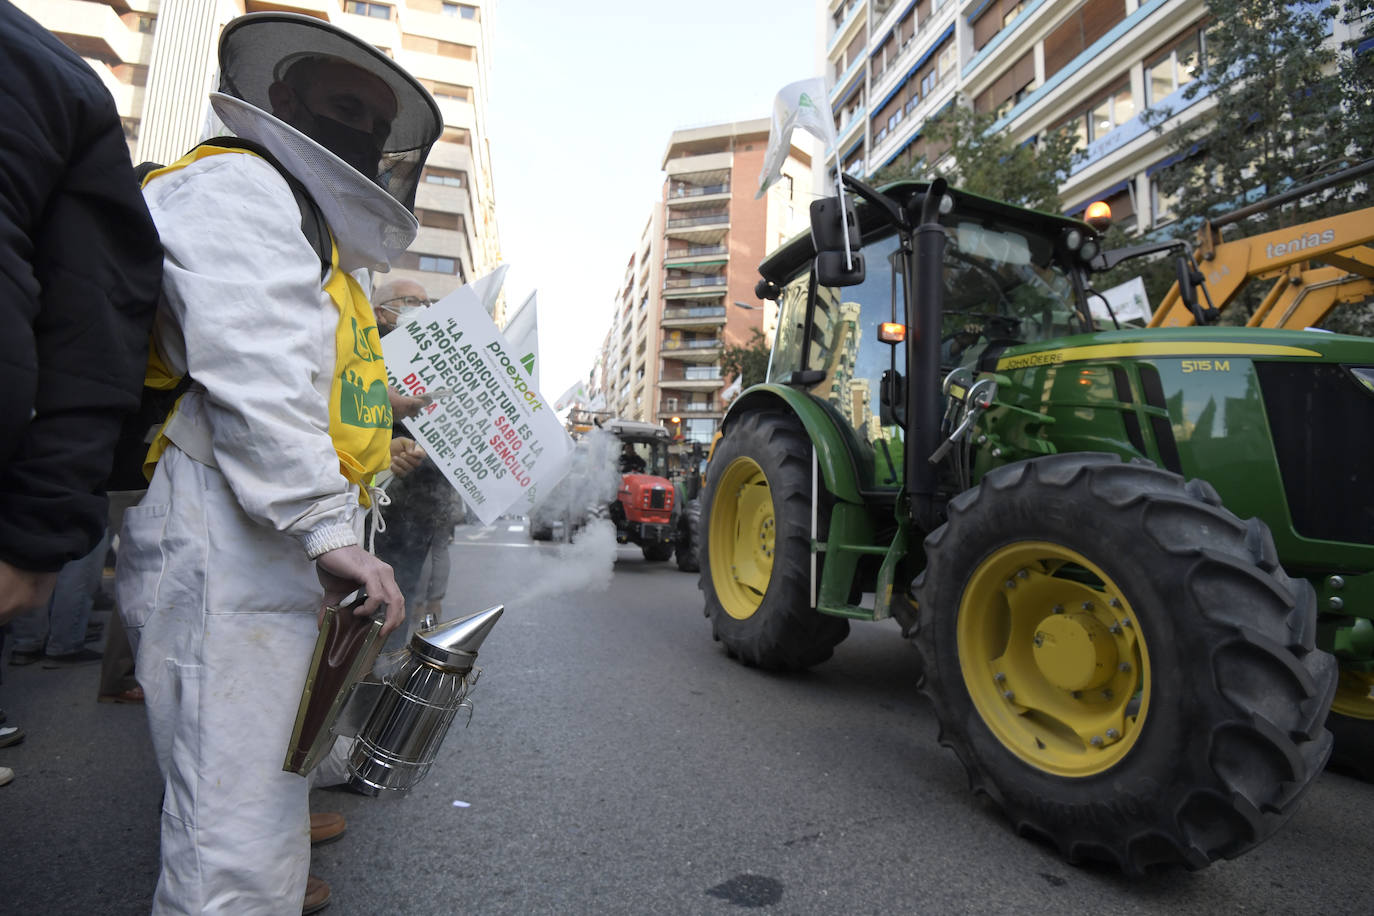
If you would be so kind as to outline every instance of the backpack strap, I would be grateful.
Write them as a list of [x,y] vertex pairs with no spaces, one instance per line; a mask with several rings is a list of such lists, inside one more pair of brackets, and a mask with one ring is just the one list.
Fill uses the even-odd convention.
[[[300,227],[306,239],[320,260],[322,281],[326,279],[332,266],[332,239],[322,212],[303,184],[284,168],[266,148],[256,142],[239,137],[223,136],[207,140],[197,145],[233,150],[241,150],[253,153],[272,165],[287,182],[296,200],[301,216]],[[149,163],[136,167],[135,174],[139,175],[139,170]]]

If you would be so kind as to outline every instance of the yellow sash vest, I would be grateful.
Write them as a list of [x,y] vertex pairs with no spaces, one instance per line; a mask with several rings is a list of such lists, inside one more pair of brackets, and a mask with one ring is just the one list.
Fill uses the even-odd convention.
[[[359,487],[362,506],[371,505],[366,485],[377,473],[389,467],[393,414],[389,402],[387,377],[374,313],[364,292],[352,276],[338,268],[338,249],[331,241],[331,268],[323,288],[340,313],[335,335],[336,358],[329,402],[329,433],[337,455],[341,475]],[[155,340],[150,348],[145,385],[160,390],[172,389],[181,381],[160,361]],[[149,173],[143,183],[185,167],[206,156],[230,153],[254,155],[251,151],[200,146],[172,164]],[[150,481],[157,462],[170,442],[161,429],[150,446],[144,465],[144,474]],[[168,419],[180,404],[179,398]]]

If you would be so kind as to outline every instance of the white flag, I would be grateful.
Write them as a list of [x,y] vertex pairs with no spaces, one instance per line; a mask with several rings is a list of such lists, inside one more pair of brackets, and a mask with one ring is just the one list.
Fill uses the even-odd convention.
[[756,199],[761,198],[770,186],[781,177],[781,171],[790,151],[792,133],[796,127],[800,127],[824,142],[826,151],[837,146],[833,116],[823,78],[816,77],[789,84],[781,89],[775,97],[771,119],[769,141]]
[[502,264],[489,273],[474,281],[470,284],[479,301],[489,316],[494,314],[495,306],[509,265]]

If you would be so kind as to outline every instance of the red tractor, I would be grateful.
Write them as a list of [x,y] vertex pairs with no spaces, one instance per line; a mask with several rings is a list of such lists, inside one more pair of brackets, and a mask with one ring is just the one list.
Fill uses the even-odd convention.
[[668,478],[668,445],[671,437],[664,427],[648,423],[618,419],[605,422],[602,428],[617,437],[621,444],[619,463],[621,480],[616,500],[610,503],[608,517],[615,527],[617,542],[639,544],[647,561],[665,561],[673,555],[675,490]]

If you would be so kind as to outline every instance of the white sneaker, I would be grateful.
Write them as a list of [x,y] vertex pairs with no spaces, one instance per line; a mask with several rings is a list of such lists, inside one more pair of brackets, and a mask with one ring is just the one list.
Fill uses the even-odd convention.
[[0,726],[0,747],[4,747],[19,743],[25,736],[23,730],[16,726]]
[[0,766],[0,786],[6,785],[12,781],[14,777],[14,772],[11,768]]

